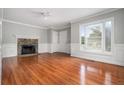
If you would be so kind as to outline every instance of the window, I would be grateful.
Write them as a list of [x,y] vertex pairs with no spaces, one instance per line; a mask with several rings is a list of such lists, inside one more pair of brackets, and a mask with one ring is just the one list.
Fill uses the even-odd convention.
[[82,24],[80,27],[80,39],[81,49],[83,50],[90,51],[99,52],[97,51],[102,52],[111,52],[111,40],[112,24],[112,20],[102,20],[102,21],[86,24]]
[[105,21],[105,51],[111,51],[111,37],[112,25],[111,21],[107,21],[106,23]]
[[103,42],[101,42],[102,38],[102,28],[103,30],[102,24],[96,24],[94,25],[90,25],[86,27],[86,32],[87,30],[86,35],[86,47],[89,49],[94,49],[98,50],[101,49],[102,45],[101,43]]

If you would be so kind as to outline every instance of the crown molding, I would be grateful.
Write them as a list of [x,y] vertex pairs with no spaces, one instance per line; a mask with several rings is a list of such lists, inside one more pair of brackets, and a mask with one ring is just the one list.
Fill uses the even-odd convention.
[[[61,30],[66,29],[71,27],[71,24],[79,22],[83,20],[97,16],[104,14],[105,14],[121,9],[119,8],[111,8],[113,9],[104,10],[106,11],[99,12],[95,14],[90,15],[85,17],[78,18],[70,21],[67,23],[59,24],[58,26],[58,24],[51,26],[45,26],[47,27],[33,25],[29,24],[16,21],[6,19],[2,18],[1,20],[4,22],[6,22],[16,24],[22,25],[30,27],[42,29],[46,30],[50,29],[57,30]],[[2,9],[2,11],[3,11],[3,10]]]
[[44,29],[46,30],[48,28],[39,26],[28,24],[24,23],[11,20],[6,19],[2,19],[2,22],[6,22],[16,24],[22,25],[35,28]]
[[113,8],[111,9],[105,10],[101,12],[96,13],[85,17],[81,17],[70,21],[71,24],[80,22],[80,21],[91,18],[97,16],[98,16],[112,12],[118,10],[122,8]]
[[60,30],[70,28],[71,26],[69,23],[61,24],[48,27],[43,27],[29,24],[24,23],[11,20],[5,19],[1,19],[2,22],[6,22],[16,24],[22,25],[30,27],[42,29],[46,30],[51,29],[56,30]]
[[63,23],[65,24],[54,25],[49,27],[49,29],[61,31],[61,30],[70,28],[71,26],[71,24],[69,23]]

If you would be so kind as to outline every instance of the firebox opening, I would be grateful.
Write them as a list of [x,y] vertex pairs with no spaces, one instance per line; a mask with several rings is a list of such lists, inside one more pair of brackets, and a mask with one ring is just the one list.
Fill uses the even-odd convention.
[[25,54],[32,54],[36,53],[36,50],[34,45],[22,45],[21,55],[22,53],[22,55]]

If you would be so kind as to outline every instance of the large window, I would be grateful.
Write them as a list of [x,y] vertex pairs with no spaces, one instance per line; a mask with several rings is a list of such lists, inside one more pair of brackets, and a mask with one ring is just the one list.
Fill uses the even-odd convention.
[[80,39],[81,49],[83,50],[90,51],[99,52],[97,51],[102,52],[109,52],[110,54],[111,50],[111,39],[112,25],[112,21],[111,19],[109,20],[104,20],[97,22],[86,24],[82,24],[80,27]]

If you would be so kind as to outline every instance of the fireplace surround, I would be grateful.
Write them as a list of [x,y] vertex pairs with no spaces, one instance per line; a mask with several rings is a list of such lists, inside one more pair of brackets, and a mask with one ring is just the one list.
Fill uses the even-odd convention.
[[18,47],[17,48],[18,56],[23,55],[37,54],[38,54],[38,39],[27,39],[23,38],[19,38],[17,39],[18,45],[17,44]]

